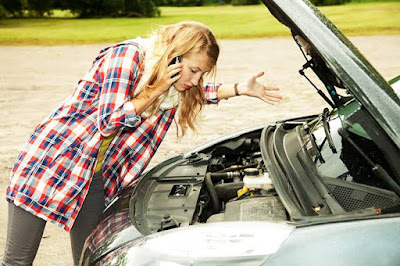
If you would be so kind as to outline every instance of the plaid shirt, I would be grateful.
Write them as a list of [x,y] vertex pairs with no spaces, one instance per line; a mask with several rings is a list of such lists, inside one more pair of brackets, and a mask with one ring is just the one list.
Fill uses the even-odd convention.
[[[102,168],[106,206],[120,190],[139,177],[155,153],[174,117],[176,109],[160,110],[154,115],[144,120],[136,114],[135,107],[130,101],[134,91],[141,77],[141,71],[145,54],[141,46],[132,39],[109,47],[102,50],[94,61],[90,69],[80,81],[73,94],[57,109],[36,128],[19,155],[11,173],[9,185],[7,189],[7,200],[45,220],[53,222],[69,232],[85,199],[92,178],[102,137],[117,133],[106,152]],[[207,103],[216,103],[219,85],[207,84],[204,89]]]

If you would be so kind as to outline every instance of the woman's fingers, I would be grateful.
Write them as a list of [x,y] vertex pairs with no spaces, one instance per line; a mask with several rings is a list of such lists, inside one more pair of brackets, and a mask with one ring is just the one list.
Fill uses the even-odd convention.
[[281,98],[274,97],[268,96],[264,97],[271,101],[276,102],[280,102]]
[[263,100],[268,103],[273,105],[274,104],[279,102],[282,100],[282,96],[275,93],[268,92],[270,91],[279,91],[279,88],[274,87],[270,87],[264,86],[264,92],[262,96],[262,100]]
[[264,86],[264,93],[266,96],[275,100],[278,101],[282,99],[282,96],[278,94],[274,93],[270,93],[269,91],[278,91],[281,89],[274,87],[270,87]]
[[172,64],[168,66],[167,71],[168,73],[174,70],[179,68],[180,69],[181,69],[183,65],[182,63],[178,63],[176,64]]
[[242,93],[249,96],[250,96],[259,98],[269,104],[273,104],[277,103],[282,100],[282,96],[279,95],[275,93],[271,93],[274,91],[280,91],[280,89],[276,87],[270,87],[266,86],[261,83],[259,83],[256,79],[264,75],[265,72],[259,72],[255,74],[247,81],[247,88],[245,93]]
[[168,75],[170,78],[174,78],[172,77],[176,74],[179,74],[182,69],[182,68],[179,67],[179,68],[174,69],[170,71],[169,71]]
[[282,99],[282,97],[278,95],[268,95],[270,96],[266,96],[262,97],[263,100],[271,104],[277,103],[281,101]]
[[258,73],[253,76],[254,78],[255,79],[256,79],[264,75],[264,72],[260,72]]
[[263,101],[269,104],[273,105],[277,102],[275,102],[265,97],[261,98]]
[[171,85],[180,79],[181,76],[178,71],[178,74],[175,76],[171,76],[170,81],[171,82],[170,85]]
[[169,66],[168,69],[167,78],[167,82],[170,86],[171,85],[177,81],[181,77],[180,73],[182,70],[182,64],[178,63],[180,64],[174,64]]
[[169,85],[171,85],[180,79],[181,75],[180,74],[181,69],[179,68],[177,69],[175,69],[171,71],[168,75],[169,76],[169,80],[168,81]]
[[281,90],[279,88],[275,87],[266,87],[267,90],[277,91]]
[[282,96],[274,93],[265,93],[267,97],[278,100],[278,101],[282,99]]

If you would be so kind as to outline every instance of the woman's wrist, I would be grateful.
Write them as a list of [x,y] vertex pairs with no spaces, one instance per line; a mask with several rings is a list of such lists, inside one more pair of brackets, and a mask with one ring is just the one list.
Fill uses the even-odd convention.
[[234,91],[234,96],[239,96],[246,95],[245,92],[244,88],[245,84],[241,83],[235,83],[233,87]]
[[246,88],[246,84],[244,83],[236,83],[232,84],[223,84],[218,87],[217,96],[217,98],[218,100],[227,99],[237,96],[235,92],[235,87],[236,85],[238,91],[239,96],[246,95],[247,95]]
[[157,98],[166,92],[167,92],[170,87],[163,87],[165,86],[161,87],[154,88],[153,93],[153,97],[154,95],[156,99]]
[[139,114],[139,115],[153,103],[160,95],[164,93],[164,91],[160,89],[156,88],[153,89],[146,93],[146,96],[140,93],[137,97],[133,98],[131,101],[134,105],[136,109],[137,114]]
[[240,94],[238,90],[238,84],[240,83],[235,83],[234,86],[234,91],[236,96],[240,96]]

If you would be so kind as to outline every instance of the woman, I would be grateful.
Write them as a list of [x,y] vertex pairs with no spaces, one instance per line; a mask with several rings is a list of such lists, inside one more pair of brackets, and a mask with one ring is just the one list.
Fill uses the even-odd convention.
[[263,73],[250,77],[246,83],[237,83],[233,85],[209,84],[203,86],[203,75],[214,71],[219,53],[219,47],[213,34],[205,25],[194,22],[183,22],[178,24],[160,27],[149,39],[137,38],[110,46],[101,51],[89,70],[79,82],[75,92],[53,113],[37,127],[20,154],[13,168],[7,192],[9,211],[8,233],[3,265],[31,265],[37,252],[46,222],[50,221],[70,232],[74,263],[78,264],[84,241],[92,229],[96,226],[100,214],[121,189],[136,181],[149,162],[157,149],[176,114],[181,135],[185,134],[188,128],[194,129],[194,121],[204,103],[216,103],[220,100],[240,95],[246,95],[259,98],[271,104],[279,101],[281,97],[268,92],[277,89],[264,86],[256,81]]

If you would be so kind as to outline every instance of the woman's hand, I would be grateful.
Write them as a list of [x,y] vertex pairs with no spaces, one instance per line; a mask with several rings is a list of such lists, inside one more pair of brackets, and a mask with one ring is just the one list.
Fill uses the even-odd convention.
[[268,87],[258,82],[256,79],[264,75],[264,71],[259,73],[249,78],[246,82],[238,84],[238,91],[240,95],[244,95],[258,98],[270,104],[274,104],[278,102],[283,98],[279,95],[271,92],[272,91],[279,91],[279,88],[272,87]]
[[146,98],[140,93],[134,98],[131,101],[133,104],[138,115],[142,114],[160,95],[168,91],[171,86],[181,77],[180,72],[182,69],[182,64],[180,63],[178,64],[173,64],[168,66],[166,73],[161,79],[160,85],[155,88],[155,89],[148,92]]
[[175,63],[177,64],[172,64],[168,66],[166,73],[162,79],[161,85],[157,88],[160,92],[161,94],[165,92],[177,81],[178,81],[181,76],[180,73],[182,70],[182,63]]

